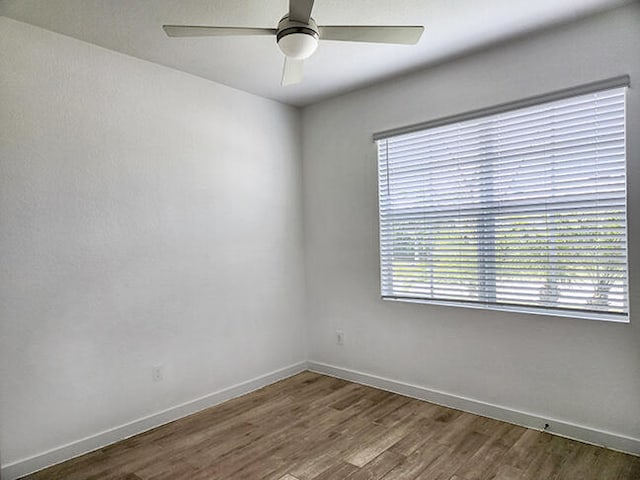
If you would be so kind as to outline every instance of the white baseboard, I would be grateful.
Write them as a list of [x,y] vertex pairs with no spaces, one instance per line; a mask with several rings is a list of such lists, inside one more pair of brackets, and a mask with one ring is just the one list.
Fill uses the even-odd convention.
[[591,444],[600,446],[634,455],[640,455],[640,439],[626,436],[578,425],[539,415],[519,411],[502,406],[490,404],[480,401],[393,380],[366,373],[313,361],[308,361],[308,370],[365,385],[366,385],[444,406],[511,423],[529,428],[541,430],[545,424],[549,424],[549,433]]
[[308,364],[303,361],[232,386],[136,420],[38,454],[0,466],[0,477],[4,480],[13,480],[58,463],[89,452],[178,419],[253,391],[306,370]]

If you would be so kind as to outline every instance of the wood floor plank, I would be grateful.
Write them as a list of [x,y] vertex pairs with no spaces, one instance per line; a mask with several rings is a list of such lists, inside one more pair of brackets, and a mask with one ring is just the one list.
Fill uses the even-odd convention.
[[597,460],[602,450],[592,445],[580,444],[571,458],[564,462],[559,472],[559,477],[563,480],[581,480],[590,474],[594,469]]
[[[440,429],[440,433],[436,439],[440,443],[447,445],[454,445],[459,444],[460,441],[472,431],[472,425],[476,418],[474,415],[464,412],[460,412],[460,414],[443,423],[447,423],[447,428]],[[480,432],[478,435],[482,435]]]
[[489,438],[487,435],[471,431],[461,438],[460,441],[455,444],[454,453],[458,453],[465,458],[470,458],[487,442]]
[[190,478],[194,476],[198,473],[198,470],[189,464],[180,460],[169,463],[161,462],[156,462],[136,471],[135,476],[141,480],[171,480],[174,478]]
[[509,450],[511,446],[524,434],[524,428],[489,419],[483,419],[479,422],[480,416],[471,425],[473,431],[487,437],[487,441],[481,446],[475,454],[466,460],[463,464],[455,473],[465,480],[481,480],[495,476],[503,458]]
[[439,433],[439,429],[442,424],[438,424],[432,419],[423,417],[418,420],[413,428],[403,437],[400,440],[390,447],[390,450],[402,455],[408,457],[426,443],[433,438]]
[[345,480],[640,480],[640,458],[616,452],[436,405],[315,373],[304,372],[249,394],[28,476],[26,480]]
[[562,454],[543,450],[536,455],[532,461],[523,472],[522,479],[535,479],[540,475],[549,480],[559,480],[560,471],[566,459]]
[[333,398],[327,398],[328,406],[335,409],[339,410],[343,410],[348,407],[356,403],[365,397],[365,392],[361,389],[353,388],[349,388],[347,387],[341,391],[337,391],[342,395],[334,395]]
[[425,470],[436,460],[445,454],[450,447],[433,442],[427,442],[427,444],[423,445],[406,458],[407,459],[384,476],[384,480],[412,480]]
[[[490,480],[524,480],[524,472],[512,466],[503,464],[497,468],[495,476]],[[547,477],[542,476],[539,478],[547,480]]]
[[304,445],[309,457],[300,461],[297,466],[293,463],[291,473],[295,476],[302,476],[303,480],[310,477],[311,473],[317,474],[328,467],[327,462],[335,461],[334,457],[338,457],[354,444],[356,438],[367,437],[370,430],[377,426],[365,418],[360,417],[359,413],[364,409],[368,409],[371,404],[369,399],[362,399],[358,403],[340,411],[329,408],[330,412],[323,421],[316,417],[310,426],[310,430],[316,432],[320,429],[326,429],[331,437],[331,441],[328,445],[309,448],[309,445]]
[[449,480],[455,473],[464,459],[463,455],[456,451],[456,446],[448,447],[446,451],[438,457],[421,472],[415,477],[415,480]]
[[357,471],[348,477],[349,480],[378,480],[384,477],[384,475],[403,462],[404,458],[400,455],[390,451],[384,451]]
[[378,418],[374,419],[374,423],[387,427],[392,427],[396,425],[409,415],[419,415],[419,408],[422,402],[414,399],[408,399],[408,401],[390,412],[379,416]]
[[365,419],[357,417],[352,417],[346,422],[347,426],[342,425],[338,431],[334,428],[332,433],[337,435],[331,439],[330,445],[322,446],[317,451],[309,450],[307,458],[292,467],[291,472],[302,480],[311,480],[334,464],[345,456],[361,438],[367,438],[373,430],[379,427]]
[[340,461],[337,461],[335,464],[313,478],[312,480],[341,480],[346,478],[358,470],[358,467],[348,463]]
[[622,453],[603,449],[602,454],[599,458],[595,467],[594,477],[600,480],[619,480],[627,477],[640,479],[640,458],[637,457],[629,461],[629,456]]
[[631,457],[631,459],[623,463],[620,467],[617,480],[636,479],[640,479],[640,458],[636,457]]
[[523,470],[527,468],[539,450],[543,449],[546,443],[551,440],[550,435],[533,430],[527,430],[511,447],[505,456],[504,463]]
[[354,448],[344,458],[347,462],[355,465],[361,467],[379,455],[387,450],[401,439],[415,426],[420,419],[413,415],[409,415],[398,424],[391,428],[384,427],[383,425],[377,424],[374,432],[367,438],[361,439],[361,443],[354,445]]
[[488,441],[479,448],[475,454],[468,458],[456,472],[456,474],[465,480],[482,480],[490,477],[495,474],[500,463],[500,459],[507,451],[504,447],[497,443]]
[[[275,430],[263,436],[259,442],[254,442],[241,448],[235,449],[217,458],[211,460],[205,470],[214,478],[233,478],[233,474],[245,468],[256,468],[248,466],[254,463],[257,459],[264,458],[286,445],[286,442],[299,438],[310,429],[310,418],[304,418],[292,423],[281,423],[276,426],[274,425]],[[266,463],[264,468],[267,468]]]

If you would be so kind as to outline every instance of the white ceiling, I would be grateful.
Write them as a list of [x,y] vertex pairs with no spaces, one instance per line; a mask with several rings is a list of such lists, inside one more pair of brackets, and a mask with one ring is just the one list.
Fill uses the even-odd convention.
[[259,95],[295,105],[303,105],[458,55],[480,47],[631,2],[625,0],[317,0],[312,15],[319,25],[379,24],[424,25],[426,30],[417,46],[396,46],[324,41],[305,65],[304,83],[285,87],[279,86],[283,59],[272,37],[167,38],[161,28],[161,24],[181,24],[274,27],[288,8],[288,0],[0,0],[0,14],[114,50],[180,70]]

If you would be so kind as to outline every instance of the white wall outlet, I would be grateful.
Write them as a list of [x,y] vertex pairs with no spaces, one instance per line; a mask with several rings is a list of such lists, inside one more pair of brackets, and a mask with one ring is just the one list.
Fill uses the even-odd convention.
[[155,382],[159,382],[163,380],[164,373],[162,365],[154,365],[152,368],[152,380]]
[[337,330],[336,333],[336,344],[341,346],[344,345],[344,332],[341,330]]

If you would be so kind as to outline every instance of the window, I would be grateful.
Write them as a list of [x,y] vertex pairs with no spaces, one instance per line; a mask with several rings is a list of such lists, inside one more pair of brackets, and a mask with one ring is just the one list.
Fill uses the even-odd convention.
[[383,299],[431,302],[621,321],[628,319],[625,133],[625,86],[616,78],[613,84],[596,84],[546,96],[462,117],[375,135],[378,151],[381,287]]

